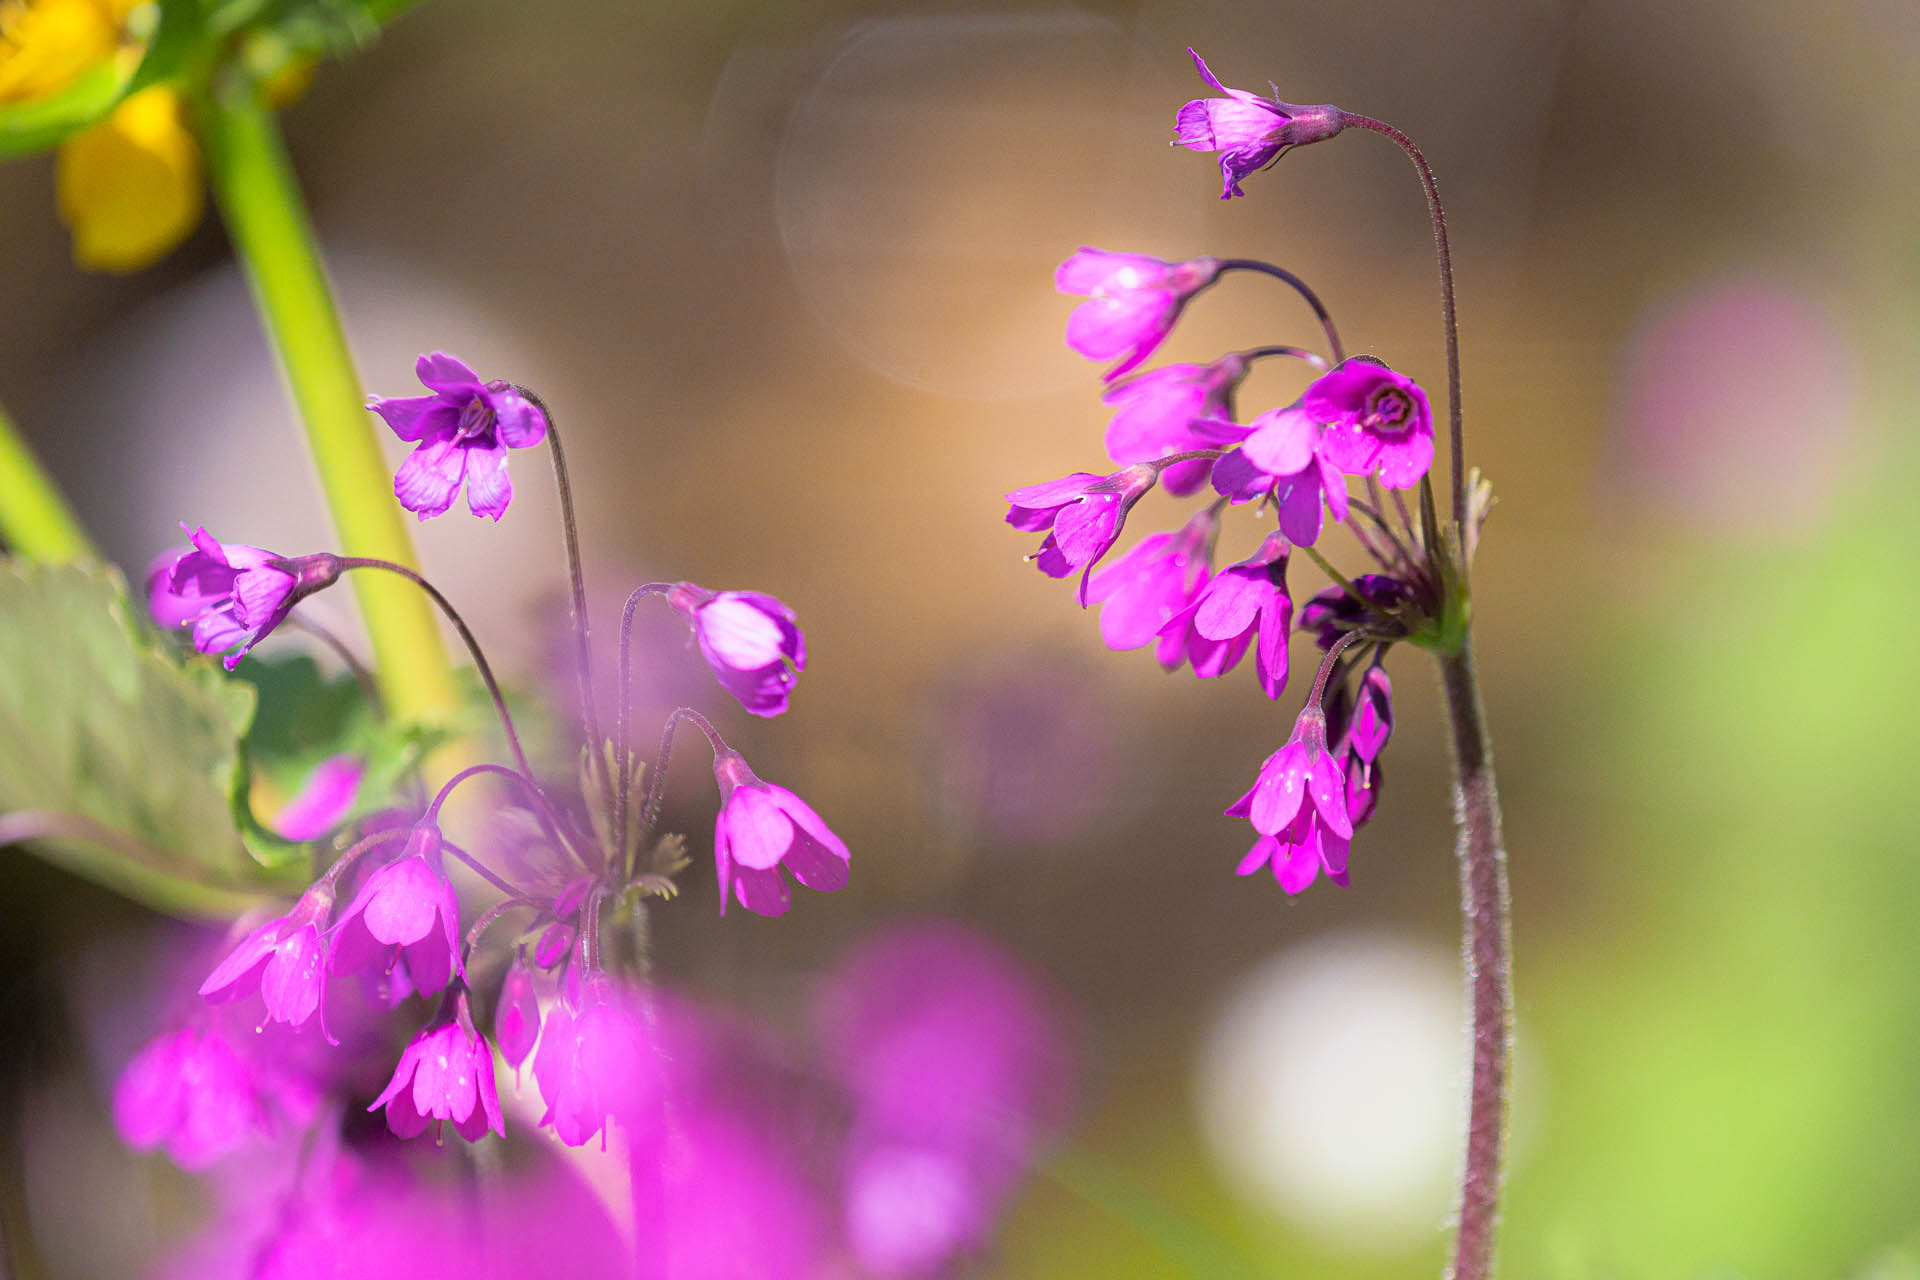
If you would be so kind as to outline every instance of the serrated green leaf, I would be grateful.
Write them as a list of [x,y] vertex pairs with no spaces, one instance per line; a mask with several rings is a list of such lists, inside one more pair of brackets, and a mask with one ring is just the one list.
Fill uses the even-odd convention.
[[[254,688],[229,678],[208,658],[181,663],[143,624],[116,570],[90,565],[39,565],[0,559],[0,813],[66,815],[63,838],[34,841],[32,850],[68,869],[165,911],[224,914],[287,887],[286,876],[275,876],[247,854],[228,814],[229,793],[239,762],[238,743],[254,719]],[[89,830],[96,838],[72,839],[75,829]]]

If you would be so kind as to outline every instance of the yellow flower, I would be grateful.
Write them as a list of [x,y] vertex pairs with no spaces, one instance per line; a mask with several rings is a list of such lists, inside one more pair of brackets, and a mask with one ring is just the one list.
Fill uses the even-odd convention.
[[187,126],[180,97],[168,86],[156,85],[126,98],[105,121],[60,144],[56,175],[60,216],[72,232],[75,263],[84,269],[129,273],[151,264],[172,249],[198,224],[204,208],[203,163],[198,144]]
[[0,103],[30,100],[56,93],[116,51],[120,40],[121,7],[102,0],[0,0]]

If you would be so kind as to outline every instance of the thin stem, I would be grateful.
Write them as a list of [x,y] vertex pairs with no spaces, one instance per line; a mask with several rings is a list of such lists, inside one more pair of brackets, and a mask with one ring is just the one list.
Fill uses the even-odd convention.
[[[1464,533],[1468,511],[1464,458],[1464,438],[1462,418],[1458,331],[1452,263],[1444,213],[1432,168],[1409,136],[1385,122],[1365,116],[1342,112],[1342,124],[1363,128],[1386,136],[1402,148],[1416,168],[1422,182],[1432,224],[1441,285],[1441,302],[1446,351],[1449,403],[1450,450],[1453,520]],[[1467,568],[1462,547],[1460,578],[1464,582]]]
[[1444,696],[1452,733],[1456,773],[1456,848],[1460,869],[1465,979],[1471,1008],[1472,1075],[1466,1144],[1457,1209],[1458,1230],[1449,1280],[1484,1280],[1492,1274],[1504,1160],[1512,1038],[1511,905],[1498,795],[1489,740],[1468,636],[1457,652],[1440,658]]
[[1329,349],[1336,364],[1345,358],[1344,349],[1329,312],[1317,294],[1297,275],[1273,264],[1253,259],[1229,259],[1221,262],[1218,269],[1221,274],[1235,270],[1247,270],[1262,273],[1286,283],[1302,296],[1318,319],[1328,340]]
[[1356,641],[1372,638],[1359,628],[1342,634],[1327,651],[1320,663],[1306,705],[1310,707],[1317,707],[1321,704],[1329,677],[1341,654]]
[[500,687],[489,664],[470,629],[446,597],[420,574],[405,565],[385,560],[365,557],[341,557],[342,571],[357,569],[379,569],[405,578],[426,594],[455,627],[473,660],[493,702],[519,769],[531,783],[534,776],[523,749]]
[[383,843],[394,843],[405,839],[405,830],[383,830],[364,837],[339,855],[318,878],[330,888],[340,880],[366,852]]
[[533,901],[523,898],[514,898],[497,903],[485,911],[465,935],[464,951],[469,953],[487,929],[507,912],[517,908],[533,908],[537,905]]
[[602,966],[600,931],[601,904],[604,893],[598,884],[589,889],[583,914],[581,941],[582,958],[586,971],[590,975],[599,972]]
[[47,472],[6,413],[0,407],[0,536],[14,553],[31,560],[54,563],[100,558],[51,474]]
[[1414,558],[1396,534],[1390,523],[1374,506],[1356,499],[1349,498],[1350,507],[1368,517],[1390,542],[1400,561],[1408,565],[1415,564]]
[[632,624],[638,604],[650,596],[666,596],[672,589],[672,584],[656,582],[642,585],[631,592],[623,607],[619,639],[618,684],[618,702],[616,710],[616,748],[620,776],[616,790],[616,832],[622,857],[628,847],[631,765],[630,729],[631,647]]
[[442,846],[494,888],[510,899],[521,900],[530,899],[531,895],[525,890],[514,885],[499,876],[473,856],[451,842],[443,839]]
[[681,707],[672,712],[665,722],[653,775],[648,781],[641,828],[642,835],[651,833],[664,799],[664,785],[675,732],[681,722],[692,722],[703,732],[716,754],[728,749],[711,722],[700,713],[691,708]]
[[[294,173],[274,116],[244,93],[208,102],[200,118],[214,191],[267,333],[284,369],[343,552],[404,564],[416,563],[411,539],[391,489],[391,477],[378,442]],[[364,577],[355,584],[387,707],[400,719],[445,722],[458,708],[452,667],[428,605],[398,584]]]
[[1313,547],[1303,545],[1298,548],[1305,552],[1328,577],[1343,588],[1350,596],[1364,604],[1371,604],[1350,579],[1339,573],[1327,559]]
[[1323,372],[1329,368],[1329,362],[1317,353],[1304,348],[1283,344],[1278,344],[1241,351],[1239,355],[1248,361],[1275,356],[1284,356],[1302,360],[1317,370]]

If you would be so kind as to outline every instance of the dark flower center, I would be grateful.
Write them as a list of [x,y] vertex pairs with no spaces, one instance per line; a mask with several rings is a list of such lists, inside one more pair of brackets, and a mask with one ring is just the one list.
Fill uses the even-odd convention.
[[1406,393],[1398,387],[1387,386],[1376,390],[1369,399],[1367,410],[1367,424],[1372,431],[1387,434],[1399,434],[1411,428],[1414,407]]
[[461,411],[456,432],[455,443],[464,443],[490,434],[495,424],[496,416],[492,406],[481,396],[475,395]]

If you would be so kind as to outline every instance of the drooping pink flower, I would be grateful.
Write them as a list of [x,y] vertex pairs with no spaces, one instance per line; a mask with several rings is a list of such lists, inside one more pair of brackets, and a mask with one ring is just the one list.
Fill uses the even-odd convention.
[[1342,763],[1349,815],[1356,830],[1369,820],[1376,806],[1384,775],[1379,760],[1391,735],[1393,724],[1392,691],[1390,677],[1377,659],[1361,679],[1343,728],[1336,728],[1330,718],[1329,727],[1334,730],[1337,741],[1335,753]]
[[494,1038],[504,1060],[518,1072],[533,1049],[540,1032],[541,1014],[532,974],[526,965],[524,955],[517,953],[507,972],[495,1007],[494,1020]]
[[221,1026],[199,1019],[153,1039],[130,1060],[116,1082],[113,1100],[114,1123],[125,1143],[138,1150],[163,1148],[178,1166],[193,1171],[203,1170],[240,1148],[311,1119],[320,1099],[316,1087],[296,1074],[280,1070],[249,1046],[235,1043]]
[[659,1068],[632,995],[602,972],[583,979],[577,1001],[561,997],[548,1012],[534,1060],[534,1076],[547,1108],[539,1124],[551,1128],[564,1144],[578,1147],[605,1130],[610,1118],[624,1119],[658,1090]]
[[508,449],[533,447],[543,441],[549,426],[544,411],[517,388],[504,380],[483,381],[463,362],[447,353],[435,352],[418,357],[415,374],[432,394],[415,397],[369,397],[367,408],[379,414],[402,441],[418,444],[394,476],[394,493],[403,506],[424,520],[449,510],[464,481],[472,514],[499,520],[511,502],[512,486],[508,471]]
[[729,591],[715,593],[690,582],[679,582],[668,592],[668,603],[691,622],[699,648],[719,683],[752,714],[769,718],[787,711],[790,692],[806,663],[805,642],[792,610],[774,597],[762,593]]
[[324,760],[313,769],[298,792],[275,816],[270,824],[275,833],[287,840],[301,842],[316,839],[333,829],[353,807],[365,769],[364,761],[354,754],[339,754]]
[[[1204,425],[1208,421],[1233,419],[1233,396],[1246,375],[1250,362],[1241,354],[1230,354],[1206,365],[1186,363],[1163,366],[1110,387],[1102,399],[1117,410],[1107,429],[1104,443],[1113,462],[1124,464],[1152,461],[1175,453],[1214,447],[1222,441]],[[1188,496],[1204,486],[1211,464],[1206,458],[1175,463],[1161,474],[1161,483],[1173,496]]]
[[1212,545],[1219,521],[1210,509],[1204,509],[1176,533],[1154,533],[1091,578],[1088,601],[1101,605],[1100,628],[1105,644],[1119,652],[1156,642],[1156,659],[1169,671],[1176,669],[1185,657],[1184,636],[1162,632],[1169,619],[1193,601],[1209,578]]
[[1358,596],[1337,584],[1315,594],[1302,609],[1300,620],[1301,630],[1316,632],[1316,644],[1323,650],[1330,650],[1342,634],[1365,623],[1372,632],[1389,633],[1392,612],[1412,597],[1411,589],[1399,579],[1383,574],[1365,574],[1353,578],[1352,585]]
[[307,889],[291,911],[258,927],[230,952],[201,984],[198,993],[214,1004],[237,1000],[257,989],[263,998],[268,1019],[298,1027],[317,1011],[324,999],[328,964],[328,926],[335,901],[331,881],[325,878]]
[[474,1142],[489,1129],[504,1138],[504,1123],[497,1096],[493,1057],[486,1041],[473,1027],[465,987],[457,982],[444,999],[433,1021],[406,1046],[388,1086],[367,1109],[371,1111],[386,1107],[389,1129],[400,1138],[416,1137],[437,1121],[449,1121],[463,1138]]
[[1434,447],[1431,409],[1424,391],[1413,381],[1373,359],[1354,356],[1316,380],[1305,393],[1301,403],[1308,416],[1327,427],[1319,446],[1321,454],[1339,471],[1358,476],[1376,473],[1381,484],[1390,489],[1412,489],[1432,466]]
[[764,916],[780,916],[789,908],[790,890],[779,870],[783,867],[803,885],[820,892],[835,892],[848,882],[850,855],[846,845],[833,833],[805,801],[787,789],[760,780],[737,751],[717,751],[713,769],[721,792],[721,807],[716,818],[714,844],[722,915],[730,895],[749,910]]
[[1277,160],[1288,148],[1332,138],[1345,126],[1345,113],[1332,105],[1300,106],[1269,98],[1223,86],[1196,51],[1187,49],[1203,81],[1227,97],[1192,100],[1181,107],[1176,118],[1176,143],[1198,152],[1221,152],[1219,162],[1223,180],[1222,199],[1244,195],[1240,181]]
[[1011,507],[1005,521],[1018,530],[1048,533],[1032,558],[1043,573],[1059,579],[1080,570],[1079,602],[1087,606],[1090,570],[1117,542],[1131,508],[1154,487],[1158,471],[1152,463],[1138,463],[1106,477],[1082,473],[1012,491],[1005,496]]
[[1160,634],[1181,645],[1198,678],[1216,678],[1235,668],[1257,636],[1256,673],[1260,686],[1270,699],[1278,697],[1286,682],[1288,671],[1287,645],[1293,604],[1284,583],[1290,544],[1282,533],[1269,534],[1255,554],[1213,576],[1186,607],[1166,619]]
[[1309,886],[1323,868],[1335,883],[1347,885],[1348,850],[1353,829],[1349,813],[1345,778],[1326,741],[1326,718],[1318,704],[1311,704],[1302,711],[1287,743],[1264,763],[1253,787],[1225,811],[1230,816],[1247,817],[1260,835],[1237,869],[1238,875],[1249,875],[1269,864],[1286,893],[1297,894]]
[[455,974],[466,974],[458,943],[459,909],[457,897],[442,864],[443,841],[437,828],[430,821],[415,825],[399,858],[371,874],[335,925],[331,969],[341,973],[379,963],[390,970],[404,955],[406,974],[414,989],[427,996],[440,991]]
[[150,613],[162,628],[191,625],[194,648],[205,654],[224,653],[223,664],[231,672],[250,649],[274,629],[301,599],[332,584],[342,571],[338,558],[326,553],[288,558],[257,547],[221,543],[201,528],[182,525],[193,546],[164,553],[151,564],[146,581]]
[[1322,529],[1324,511],[1330,511],[1336,521],[1344,521],[1350,507],[1343,477],[1320,452],[1321,430],[1298,404],[1258,415],[1238,449],[1215,463],[1214,482],[1216,489],[1236,504],[1270,495],[1278,510],[1281,531],[1296,545],[1313,545]]
[[1149,255],[1110,252],[1082,246],[1056,270],[1055,282],[1058,292],[1089,298],[1075,308],[1067,324],[1067,343],[1074,351],[1091,359],[1119,361],[1105,376],[1110,382],[1137,367],[1166,339],[1188,301],[1217,278],[1221,263],[1207,256],[1172,263]]

